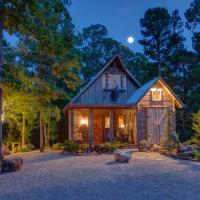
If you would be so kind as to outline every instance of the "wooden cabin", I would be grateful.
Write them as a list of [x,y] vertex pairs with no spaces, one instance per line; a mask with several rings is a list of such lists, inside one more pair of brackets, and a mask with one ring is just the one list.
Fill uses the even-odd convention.
[[67,117],[67,121],[69,134],[69,139],[75,141],[82,143],[88,143],[92,146],[96,144],[104,143],[115,139],[130,143],[134,145],[138,145],[142,139],[148,140],[152,144],[159,144],[161,136],[166,129],[172,131],[176,129],[176,121],[175,116],[176,108],[182,108],[183,104],[162,78],[156,77],[142,86],[126,68],[120,57],[117,55],[108,62],[108,63],[82,90],[73,98],[69,104],[65,106],[64,111]]

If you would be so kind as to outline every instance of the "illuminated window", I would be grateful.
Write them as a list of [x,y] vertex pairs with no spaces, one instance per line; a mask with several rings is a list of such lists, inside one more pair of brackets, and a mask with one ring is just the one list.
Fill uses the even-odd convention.
[[118,124],[119,128],[124,128],[125,127],[124,122],[124,116],[119,116],[118,119]]
[[110,117],[105,117],[105,128],[110,128]]
[[152,88],[151,91],[152,96],[151,94],[152,97],[152,101],[161,101],[162,99],[162,89],[156,88]]

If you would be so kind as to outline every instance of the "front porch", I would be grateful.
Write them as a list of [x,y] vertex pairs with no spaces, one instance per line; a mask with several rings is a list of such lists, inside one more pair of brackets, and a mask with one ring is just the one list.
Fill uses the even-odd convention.
[[132,108],[131,109],[119,108],[105,109],[107,108],[91,108],[87,109],[83,108],[77,108],[68,110],[69,132],[69,139],[75,141],[79,143],[87,143],[91,145],[91,146],[115,140],[119,140],[125,142],[133,144],[137,144],[137,132],[136,109]]

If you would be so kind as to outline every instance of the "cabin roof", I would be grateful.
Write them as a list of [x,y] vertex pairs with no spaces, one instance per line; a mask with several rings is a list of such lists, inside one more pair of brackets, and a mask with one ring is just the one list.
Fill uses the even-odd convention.
[[178,107],[181,108],[184,106],[182,102],[176,95],[164,80],[160,77],[157,77],[153,79],[146,83],[133,93],[127,101],[126,103],[129,104],[136,105],[144,96],[149,90],[157,81],[161,81],[161,82],[167,89],[171,95],[175,98],[176,102],[175,102]]
[[137,80],[125,66],[124,62],[123,61],[120,56],[120,55],[116,54],[118,55],[116,55],[101,69],[93,79],[92,77],[92,80],[82,89],[81,90],[69,103],[69,104],[66,105],[63,110],[65,111],[71,104],[75,102],[75,100],[83,94],[92,84],[110,65],[115,59],[119,59],[119,60],[121,64],[121,66],[123,69],[128,75],[136,85],[138,88],[142,85]]

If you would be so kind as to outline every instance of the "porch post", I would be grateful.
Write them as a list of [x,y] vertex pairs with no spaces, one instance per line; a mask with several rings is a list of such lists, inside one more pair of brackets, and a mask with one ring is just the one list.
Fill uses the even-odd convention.
[[68,112],[68,114],[69,120],[68,118],[69,122],[69,140],[72,141],[73,141],[74,137],[73,136],[73,130],[74,118],[74,114],[72,109],[71,108]]
[[110,140],[112,141],[114,138],[114,115],[113,110],[110,110],[109,114],[110,116],[110,127],[109,131],[110,135]]
[[91,108],[89,111],[89,143],[91,148],[93,145],[93,117],[94,119],[93,115],[93,111]]

